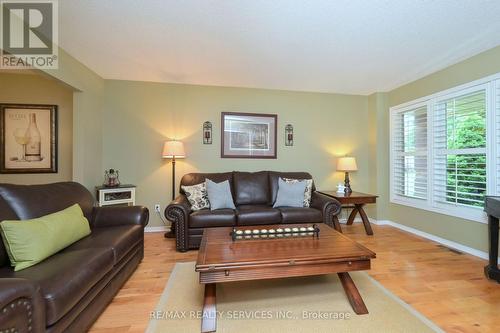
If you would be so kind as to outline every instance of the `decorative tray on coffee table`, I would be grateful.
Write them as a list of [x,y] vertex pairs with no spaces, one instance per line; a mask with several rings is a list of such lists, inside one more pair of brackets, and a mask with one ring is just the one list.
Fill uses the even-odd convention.
[[274,239],[278,238],[299,237],[315,237],[319,238],[319,234],[320,230],[316,223],[311,226],[298,226],[294,227],[272,228],[250,229],[239,229],[234,226],[230,234],[233,241],[239,240],[260,239]]

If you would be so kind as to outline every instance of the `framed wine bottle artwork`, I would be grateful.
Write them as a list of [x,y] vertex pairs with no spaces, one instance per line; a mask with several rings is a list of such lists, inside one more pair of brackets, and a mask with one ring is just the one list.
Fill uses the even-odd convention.
[[57,105],[17,104],[0,104],[0,173],[57,173],[58,169],[57,162]]

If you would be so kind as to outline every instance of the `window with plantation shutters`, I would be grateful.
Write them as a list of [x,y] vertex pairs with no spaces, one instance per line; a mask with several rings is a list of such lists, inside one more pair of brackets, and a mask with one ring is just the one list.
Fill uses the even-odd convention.
[[422,106],[398,112],[393,114],[392,145],[394,154],[392,162],[393,172],[392,186],[394,195],[402,197],[418,199],[427,199],[427,106]]
[[433,138],[434,191],[433,195],[435,203],[439,205],[448,205],[483,208],[487,184],[487,163],[486,108],[487,102],[485,89],[478,90],[448,98],[438,100],[434,103]]
[[500,195],[500,73],[391,108],[390,153],[390,199],[393,203],[405,205],[480,222],[488,221],[483,210],[485,195]]

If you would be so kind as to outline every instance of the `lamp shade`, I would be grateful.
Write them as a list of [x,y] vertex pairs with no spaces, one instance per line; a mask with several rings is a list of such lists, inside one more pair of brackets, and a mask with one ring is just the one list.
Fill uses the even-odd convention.
[[340,157],[337,162],[337,171],[342,171],[347,172],[352,171],[356,171],[358,170],[356,160],[354,157],[349,157],[345,156],[347,157]]
[[177,141],[173,140],[174,141],[165,141],[162,154],[162,158],[184,158],[186,157],[183,143],[181,141]]

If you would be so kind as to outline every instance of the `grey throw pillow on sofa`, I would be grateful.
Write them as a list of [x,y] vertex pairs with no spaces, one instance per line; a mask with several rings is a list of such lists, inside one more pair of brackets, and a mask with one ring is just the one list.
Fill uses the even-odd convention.
[[311,179],[297,179],[283,178],[284,181],[288,183],[301,182],[306,182],[306,186],[304,196],[304,201],[303,206],[306,207],[310,207],[310,205],[312,194],[312,190],[313,180]]
[[227,208],[235,209],[236,208],[234,204],[230,188],[230,185],[228,179],[220,183],[216,183],[210,180],[211,179],[206,179],[206,186],[208,195],[208,199],[210,203],[210,208],[211,210]]
[[287,182],[280,178],[279,177],[278,186],[278,190],[276,200],[273,207],[304,207],[304,195],[307,184],[303,181],[291,182]]

